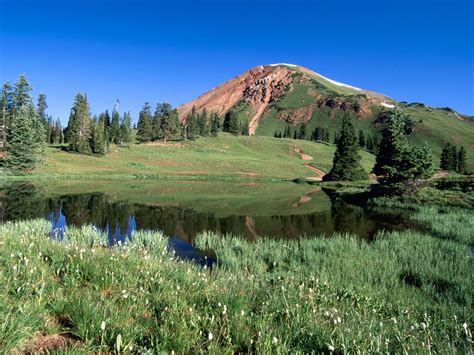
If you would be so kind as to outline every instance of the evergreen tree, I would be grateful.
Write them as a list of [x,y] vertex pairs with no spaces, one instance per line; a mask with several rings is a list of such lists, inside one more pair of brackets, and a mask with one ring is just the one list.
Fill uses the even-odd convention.
[[457,149],[455,145],[451,145],[449,154],[450,156],[450,162],[451,162],[449,170],[456,171],[458,170],[458,154]]
[[90,129],[90,118],[89,107],[87,99],[87,96],[79,93],[76,96],[70,115],[67,130],[66,141],[69,145],[71,151],[86,154],[91,152],[90,145],[91,134]]
[[210,133],[212,137],[217,137],[219,131],[221,127],[220,128],[220,124],[221,124],[219,115],[217,113],[213,113],[211,119],[211,128]]
[[442,150],[440,162],[440,168],[444,170],[450,170],[453,164],[452,160],[451,149],[451,145],[448,141],[443,148]]
[[241,131],[241,127],[240,127],[238,115],[236,111],[231,109],[225,115],[223,128],[225,132],[227,132],[235,134],[239,134]]
[[330,141],[330,136],[329,129],[327,128],[325,128],[324,138],[323,140],[327,143],[331,142]]
[[105,114],[104,120],[105,118],[105,129],[108,130],[111,126],[111,118],[109,113],[107,109],[106,109],[105,113],[104,116]]
[[287,124],[285,128],[285,130],[283,136],[285,138],[291,138],[292,134],[291,133],[291,128],[289,124]]
[[298,139],[305,140],[307,137],[307,124],[303,122],[300,126],[299,129]]
[[361,158],[358,152],[359,148],[354,126],[352,121],[349,115],[345,115],[342,124],[336,150],[333,161],[333,166],[329,173],[323,177],[325,181],[354,181],[364,179],[368,176],[362,167],[360,163]]
[[139,118],[137,128],[138,130],[137,135],[137,139],[141,142],[150,142],[153,138],[153,130],[152,121],[153,117],[151,113],[151,108],[150,103],[146,102],[143,107],[139,114]]
[[7,152],[5,162],[6,168],[13,171],[28,171],[36,166],[44,149],[44,139],[45,131],[36,114],[30,93],[32,89],[27,81],[26,77],[22,75],[15,84],[13,92],[9,93],[6,89],[10,86],[4,86],[4,91],[2,95],[2,116],[8,123],[6,138],[7,144],[5,146]]
[[372,152],[373,150],[373,140],[371,135],[369,133],[367,136],[366,143],[366,147],[368,151]]
[[52,128],[52,124],[51,119],[47,116],[46,111],[48,107],[45,94],[39,94],[37,101],[37,111],[36,109],[37,116],[43,126],[44,130],[46,134],[43,138],[44,141],[49,143],[51,138]]
[[163,115],[160,122],[161,122],[160,128],[161,134],[161,136],[164,142],[165,142],[170,139],[173,133],[173,120],[172,113],[170,110],[166,110],[163,114]]
[[63,135],[62,131],[63,131],[61,123],[59,119],[59,117],[54,124],[50,139],[50,144],[59,144],[63,142],[63,138],[62,135]]
[[457,172],[461,174],[466,174],[467,172],[467,166],[466,162],[467,156],[466,149],[463,147],[465,146],[461,146],[458,153],[457,166]]
[[193,140],[197,138],[199,129],[198,126],[198,115],[196,110],[194,106],[193,106],[190,113],[188,115],[186,119],[186,133],[187,139],[189,139]]
[[[0,127],[4,129],[4,128],[8,126],[8,122],[9,120],[8,118],[12,108],[12,88],[9,84],[8,82],[3,85],[2,90],[0,97]],[[0,132],[0,139],[5,138],[1,133],[3,132]]]
[[186,120],[183,120],[180,124],[180,133],[181,141],[186,141],[187,139],[187,125]]
[[339,141],[340,137],[340,133],[338,132],[336,132],[334,138],[333,143],[337,145]]
[[120,144],[123,145],[127,145],[131,143],[131,117],[130,112],[128,112],[124,114],[122,121],[120,125]]
[[92,153],[101,155],[105,155],[107,150],[107,144],[106,140],[105,129],[106,129],[100,119],[95,117],[90,121],[91,137],[91,142],[90,146]]
[[405,115],[399,110],[392,110],[388,116],[388,126],[384,129],[374,170],[377,175],[383,175],[380,181],[383,186],[387,187],[391,193],[401,193],[406,187],[406,183],[417,179],[430,177],[434,171],[434,159],[428,146],[421,147],[409,147],[405,132]]
[[206,109],[204,109],[198,119],[198,121],[199,135],[202,137],[208,136],[209,134],[209,122],[208,114]]
[[293,133],[293,137],[292,138],[296,140],[297,138],[298,140],[298,132],[296,128]]
[[365,148],[366,146],[366,141],[365,136],[363,130],[359,130],[359,137],[358,139],[359,145],[361,148]]
[[109,134],[108,138],[110,143],[116,144],[120,144],[120,115],[118,111],[114,110],[112,113],[111,127],[110,125],[109,130]]
[[39,154],[40,142],[37,141],[35,128],[35,120],[36,122],[35,112],[32,104],[26,100],[20,105],[15,107],[15,111],[14,118],[10,124],[9,137],[9,143],[7,147],[7,152],[5,160],[5,167],[10,170],[16,172],[23,171],[21,172],[29,171],[35,167],[39,161]]

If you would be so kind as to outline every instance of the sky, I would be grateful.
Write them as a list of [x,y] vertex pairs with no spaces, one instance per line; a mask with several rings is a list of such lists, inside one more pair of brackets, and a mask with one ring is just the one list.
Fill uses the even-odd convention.
[[358,0],[285,1],[277,0],[199,0],[189,1],[61,0],[0,0],[0,82],[14,82],[21,73],[25,73],[34,89],[33,94],[46,93],[49,107],[48,113],[66,123],[76,92],[87,93],[92,113],[99,113],[107,109],[111,110],[119,98],[121,111],[131,111],[135,122],[144,102],[170,102],[174,107],[190,100],[221,83],[257,65],[283,62],[303,65],[331,79],[385,94],[399,101],[420,102],[436,107],[449,106],[463,113],[474,115],[474,0]]

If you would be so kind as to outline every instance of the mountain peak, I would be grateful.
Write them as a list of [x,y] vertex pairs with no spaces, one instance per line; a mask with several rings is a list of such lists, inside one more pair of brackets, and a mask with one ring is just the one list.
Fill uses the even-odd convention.
[[393,104],[393,100],[383,95],[346,84],[330,79],[305,67],[299,65],[286,63],[276,63],[257,66],[221,84],[200,96],[194,100],[178,107],[180,119],[184,120],[193,107],[199,112],[205,109],[209,112],[213,112],[222,115],[238,105],[245,108],[242,114],[248,122],[250,135],[254,134],[259,124],[275,103],[291,95],[291,106],[285,109],[286,113],[279,112],[279,118],[294,122],[308,121],[316,110],[324,106],[331,109],[358,110],[355,114],[364,115],[371,111],[371,106],[375,104],[380,106]]

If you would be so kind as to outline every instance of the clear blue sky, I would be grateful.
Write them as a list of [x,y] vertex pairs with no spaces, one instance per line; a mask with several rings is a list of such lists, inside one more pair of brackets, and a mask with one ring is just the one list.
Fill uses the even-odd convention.
[[261,0],[181,1],[90,1],[0,0],[0,82],[15,81],[20,73],[25,73],[33,86],[35,97],[39,92],[47,94],[50,114],[66,123],[74,96],[78,92],[86,92],[90,100],[92,113],[97,113],[113,107],[116,97],[121,100],[121,111],[130,110],[135,119],[144,101],[166,101],[178,106],[224,81],[256,65],[279,62],[302,64],[332,79],[386,94],[398,100],[422,102],[434,106],[449,106],[474,116],[474,12],[472,0],[440,0],[280,1]]

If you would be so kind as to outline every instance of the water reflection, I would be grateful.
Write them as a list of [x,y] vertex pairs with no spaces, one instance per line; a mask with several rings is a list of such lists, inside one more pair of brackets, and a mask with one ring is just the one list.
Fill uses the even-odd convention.
[[303,236],[331,235],[336,232],[356,234],[362,238],[371,239],[378,230],[403,229],[406,222],[402,216],[392,216],[388,218],[365,208],[344,203],[332,198],[322,191],[311,194],[311,201],[304,205],[306,213],[300,213],[302,207],[291,208],[292,204],[300,198],[295,195],[295,201],[289,202],[289,208],[280,214],[270,207],[266,213],[264,205],[259,204],[257,208],[252,208],[253,213],[243,214],[232,207],[231,203],[226,204],[227,207],[207,207],[202,211],[195,208],[198,204],[193,200],[192,208],[188,199],[171,205],[161,202],[159,196],[152,200],[154,205],[124,202],[103,193],[70,194],[52,197],[42,193],[32,183],[14,183],[0,188],[0,221],[40,218],[49,218],[58,227],[54,232],[59,240],[63,237],[63,226],[70,225],[78,227],[88,224],[92,224],[106,235],[110,244],[122,241],[136,230],[158,230],[170,237],[176,236],[192,245],[196,236],[201,232],[210,231],[220,234],[230,234],[243,236],[251,240],[263,236],[271,238],[299,238]]
[[[193,246],[192,244],[176,236],[171,236],[168,241],[168,249],[173,251],[176,257],[182,260],[192,261],[204,267],[212,268],[212,267],[216,260],[215,256],[211,255],[211,253],[206,253]],[[99,233],[104,234],[107,239],[108,246],[111,247],[117,244],[124,244],[127,242],[132,240],[134,232],[137,232],[137,224],[134,216],[128,216],[127,221],[127,228],[123,231],[117,219],[114,224],[115,225],[106,224],[104,230],[101,229],[94,225],[93,226]],[[56,212],[51,212],[48,219],[51,223],[50,238],[56,240],[63,241],[66,233],[68,225],[66,216],[62,212],[61,208]]]

